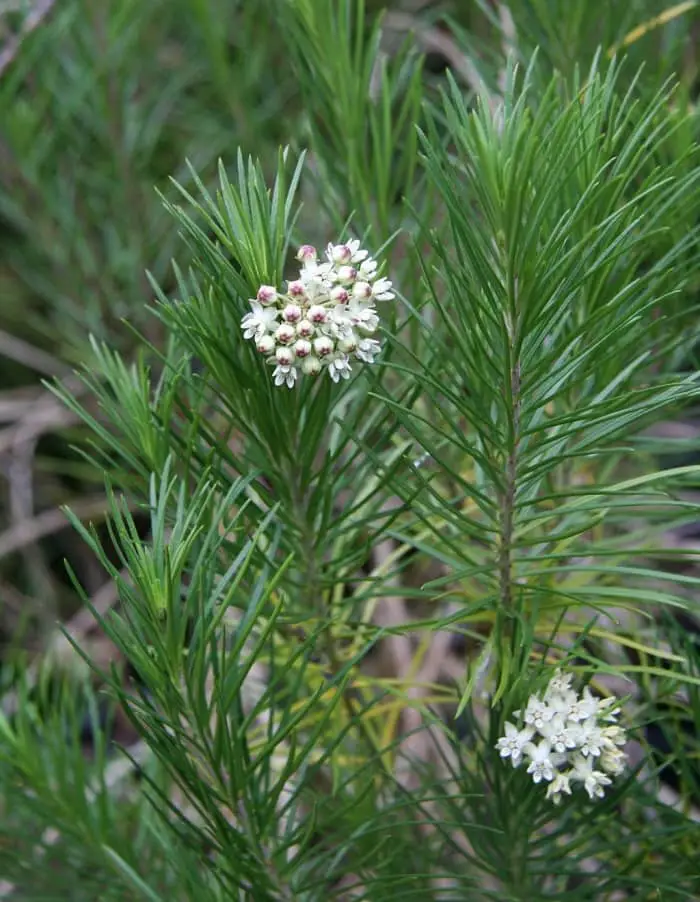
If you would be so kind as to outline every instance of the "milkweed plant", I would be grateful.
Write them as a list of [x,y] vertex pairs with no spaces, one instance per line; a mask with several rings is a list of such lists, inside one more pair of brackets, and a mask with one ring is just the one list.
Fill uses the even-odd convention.
[[[101,611],[71,577],[115,650],[115,664],[99,664],[76,642],[91,675],[40,706],[41,685],[15,685],[16,705],[0,719],[4,788],[11,818],[21,811],[34,829],[7,860],[9,899],[35,872],[60,867],[75,876],[75,899],[214,900],[671,900],[697,897],[699,658],[689,631],[700,583],[678,538],[698,517],[699,467],[659,429],[699,401],[696,367],[700,192],[694,108],[674,84],[601,47],[567,65],[547,43],[536,51],[513,3],[516,31],[500,62],[482,62],[478,84],[450,65],[437,75],[424,70],[419,32],[399,51],[362,3],[289,0],[274,5],[303,112],[275,160],[226,151],[214,186],[196,165],[161,198],[183,240],[170,280],[151,278],[151,311],[163,342],[144,341],[132,357],[95,338],[79,389],[56,381],[52,390],[88,428],[79,448],[104,475],[109,513],[104,529],[66,513],[116,587],[117,604]],[[671,738],[662,761],[650,741],[653,728]],[[115,717],[125,720],[131,742],[110,739]],[[81,736],[86,717],[96,737],[88,754]],[[456,32],[460,52],[469,53],[469,36]]]

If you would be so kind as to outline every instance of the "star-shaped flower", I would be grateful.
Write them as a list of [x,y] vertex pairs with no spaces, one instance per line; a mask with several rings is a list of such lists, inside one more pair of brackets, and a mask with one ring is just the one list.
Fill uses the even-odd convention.
[[516,726],[509,722],[505,722],[505,735],[500,738],[496,744],[496,748],[499,752],[501,758],[506,758],[510,757],[513,767],[516,767],[520,762],[524,746],[531,740],[534,734],[534,728],[530,727],[526,727],[519,731]]
[[604,797],[604,787],[611,784],[611,779],[605,773],[593,769],[594,764],[594,760],[591,756],[587,757],[577,754],[572,761],[573,768],[569,779],[582,782],[586,791],[591,799]]
[[275,331],[278,325],[279,310],[274,307],[265,307],[259,302],[255,300],[250,300],[251,311],[242,318],[241,325],[245,339],[255,338],[257,340],[267,333]]
[[550,781],[554,779],[554,764],[551,758],[551,746],[547,740],[543,740],[537,745],[531,742],[525,745],[523,750],[530,760],[527,772],[532,775],[533,782],[537,784],[543,780]]

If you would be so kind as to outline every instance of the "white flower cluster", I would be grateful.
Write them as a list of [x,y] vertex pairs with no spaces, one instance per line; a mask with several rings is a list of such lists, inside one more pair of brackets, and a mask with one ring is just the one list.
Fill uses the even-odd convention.
[[378,275],[378,263],[359,247],[359,241],[351,240],[344,244],[328,244],[325,260],[319,262],[316,249],[309,245],[300,247],[297,258],[302,264],[298,279],[288,282],[286,292],[281,292],[273,286],[261,285],[255,299],[250,300],[251,311],[243,317],[241,324],[245,338],[255,340],[257,349],[274,368],[273,377],[276,385],[294,386],[300,374],[317,375],[325,368],[334,382],[350,377],[350,356],[371,364],[380,349],[380,342],[370,337],[380,325],[374,301],[393,300],[392,282]]
[[626,743],[626,732],[615,722],[620,709],[615,707],[616,698],[596,699],[586,687],[580,697],[570,686],[573,675],[556,672],[542,698],[536,694],[531,696],[524,711],[513,712],[521,721],[520,728],[509,722],[505,723],[505,732],[496,745],[502,759],[510,758],[513,766],[517,767],[525,761],[534,783],[548,782],[547,795],[557,805],[563,794],[571,794],[571,784],[581,784],[591,799],[604,797],[605,786],[611,785],[611,778],[622,773],[626,756],[621,747]]

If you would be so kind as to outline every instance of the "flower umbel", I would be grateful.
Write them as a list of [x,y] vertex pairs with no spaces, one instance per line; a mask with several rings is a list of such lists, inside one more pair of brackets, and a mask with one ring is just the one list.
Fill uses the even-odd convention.
[[379,265],[355,239],[342,244],[328,244],[324,260],[319,261],[316,248],[305,244],[298,250],[297,259],[301,264],[299,278],[288,282],[286,292],[265,284],[259,287],[256,299],[250,299],[250,311],[242,319],[243,338],[255,340],[257,349],[274,368],[273,384],[293,388],[301,374],[314,376],[325,369],[334,383],[349,378],[352,371],[351,358],[372,365],[381,348],[379,341],[368,337],[377,331],[379,324],[375,303],[394,299],[391,281],[378,275]]
[[513,767],[517,767],[524,761],[534,783],[547,782],[547,797],[558,805],[563,794],[572,794],[572,786],[582,785],[590,799],[603,798],[606,786],[624,771],[625,755],[621,748],[626,742],[625,730],[613,722],[619,711],[614,698],[597,699],[586,686],[580,696],[571,688],[572,676],[557,671],[543,695],[533,694],[522,712],[514,712],[521,721],[521,729],[509,722],[505,722],[505,733],[495,745],[502,759],[510,757]]

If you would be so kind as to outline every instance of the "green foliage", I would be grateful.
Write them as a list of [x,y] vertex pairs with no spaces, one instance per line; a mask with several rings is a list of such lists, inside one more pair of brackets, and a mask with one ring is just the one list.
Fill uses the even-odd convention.
[[[104,476],[106,514],[93,524],[70,504],[66,518],[118,599],[111,610],[98,605],[81,569],[69,563],[70,584],[114,652],[107,664],[67,628],[70,645],[92,674],[25,662],[0,670],[0,868],[17,899],[377,900],[692,899],[696,891],[698,650],[681,625],[692,622],[699,579],[679,532],[698,518],[695,460],[668,463],[653,428],[694,408],[699,391],[695,365],[700,188],[691,93],[665,80],[679,62],[675,40],[651,72],[638,69],[631,30],[660,12],[645,0],[585,21],[582,3],[477,4],[451,31],[452,48],[465,55],[481,33],[491,41],[475,67],[484,83],[464,85],[464,68],[428,80],[419,39],[387,43],[392,17],[350,0],[268,0],[262,17],[244,4],[207,2],[93,5],[72,0],[30,38],[0,87],[16,174],[0,200],[12,238],[7,257],[17,281],[33,292],[42,329],[54,328],[56,355],[83,361],[79,377],[51,383],[51,396],[80,426],[73,435],[82,470]],[[304,376],[293,390],[273,385],[271,368],[242,335],[240,321],[261,285],[283,286],[297,246],[356,237],[388,266],[398,299],[381,305],[384,347],[377,364],[355,366],[348,382]],[[578,791],[556,808],[529,775],[500,758],[495,746],[505,727],[561,666],[601,693],[618,693],[635,757],[599,800]],[[445,658],[451,632],[467,643],[459,676],[429,662],[434,648]],[[659,789],[671,765],[679,775],[672,806]],[[632,58],[610,63],[609,52],[626,42]],[[665,748],[649,748],[653,728],[663,731]],[[40,215],[28,213],[35,193],[46,197]],[[288,103],[300,124],[281,124]],[[50,181],[50,164],[71,175]],[[206,173],[221,152],[215,184]]]

